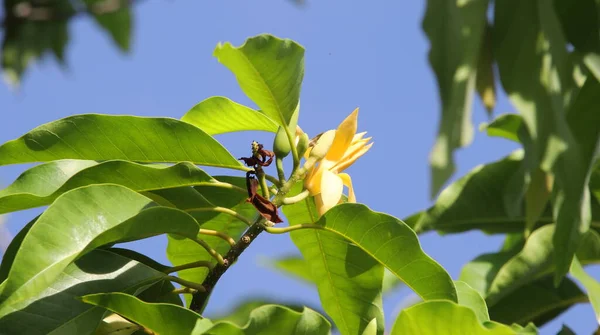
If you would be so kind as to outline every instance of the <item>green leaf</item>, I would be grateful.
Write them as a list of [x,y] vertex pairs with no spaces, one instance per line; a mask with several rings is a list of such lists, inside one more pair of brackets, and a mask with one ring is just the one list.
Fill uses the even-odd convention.
[[[523,212],[518,216],[511,216],[505,204],[505,193],[507,186],[507,181],[518,172],[521,167],[524,152],[518,150],[502,160],[489,164],[477,166],[466,175],[450,185],[441,192],[435,204],[420,216],[414,227],[415,231],[424,231],[433,229],[443,233],[454,233],[477,229],[490,233],[523,232],[525,217]],[[552,222],[551,212],[548,211],[538,219],[538,225]]]
[[[19,176],[13,184],[0,191],[0,213],[4,213],[42,206],[50,204],[60,195],[70,190],[83,186],[94,184],[116,184],[124,186],[138,192],[184,186],[197,186],[201,185],[228,188],[231,192],[231,186],[217,181],[195,165],[187,162],[178,163],[174,165],[153,164],[149,165],[117,160],[99,163],[94,161],[76,160],[61,160],[38,165],[28,170]],[[245,190],[237,188],[238,192],[246,196]]]
[[[454,285],[447,272],[421,249],[418,239],[415,233],[399,219],[386,214],[372,211],[364,205],[347,203],[336,206],[319,219],[317,224],[322,226],[328,231],[332,231],[354,243],[387,268],[399,278],[424,300],[445,299],[456,301],[457,297]],[[390,243],[400,241],[402,243]]]
[[496,104],[496,90],[495,85],[494,64],[492,38],[492,28],[489,23],[486,25],[478,59],[476,78],[476,89],[488,114],[488,118],[492,116],[493,110]]
[[[373,318],[378,319],[378,334],[383,333],[384,319],[382,303],[382,295],[383,267],[363,250],[343,237],[332,232],[308,229],[290,233],[291,239],[302,254],[312,278],[317,286],[322,306],[327,314],[331,317],[341,334],[361,334]],[[283,207],[283,211],[290,225],[305,223],[315,223],[318,219],[313,199],[309,198],[301,202]]]
[[[511,299],[510,296],[515,297],[516,292],[533,283],[532,290],[543,290],[547,287],[554,287],[548,283],[541,283],[537,281],[551,274],[554,269],[552,239],[555,229],[555,225],[546,225],[534,231],[522,248],[517,244],[511,249],[492,254],[481,255],[464,267],[459,279],[467,283],[481,294],[485,298],[490,311],[498,304],[503,304],[503,299]],[[583,238],[577,254],[584,264],[600,263],[600,236],[594,231],[589,231]],[[564,292],[556,290],[555,295],[564,297],[565,293],[573,293],[568,286],[563,286]],[[531,314],[540,313],[532,309]],[[517,299],[523,295],[516,295]]]
[[202,101],[193,107],[180,120],[192,124],[201,129],[210,135],[222,134],[223,133],[245,131],[253,130],[270,132],[275,133],[278,128],[278,124],[264,114],[243,105],[237,103],[225,97],[215,96]]
[[126,51],[130,50],[130,41],[132,33],[132,12],[128,2],[117,2],[117,8],[113,8],[103,0],[84,0],[89,12],[92,14],[96,22],[110,35],[114,42],[121,50]]
[[582,0],[578,1],[560,0],[554,0],[554,5],[562,27],[567,39],[574,47],[578,51],[583,54],[584,62],[597,79],[600,79],[600,41],[598,37],[600,33],[600,20],[598,6],[598,2],[594,0]]
[[520,287],[511,293],[501,299],[489,308],[489,313],[492,320],[506,324],[515,324],[525,325],[531,322],[539,327],[552,320],[572,306],[578,303],[587,302],[587,297],[571,279],[565,278],[558,287],[554,287],[553,281],[550,275],[529,284]]
[[[27,234],[29,230],[39,217],[38,216],[25,225],[12,239],[9,245],[5,251],[2,257],[0,265],[0,283],[4,284],[4,281],[8,276],[9,271],[12,266],[15,257],[21,246],[23,240]],[[2,291],[3,287],[4,286],[0,285],[0,294]]]
[[71,116],[36,128],[18,139],[7,142],[0,147],[0,165],[50,161],[64,159],[108,160],[119,159],[142,162],[178,162],[185,161],[200,165],[222,167],[243,170],[248,170],[213,138],[198,128],[185,122],[167,118],[155,118],[90,114]]
[[286,39],[280,39],[271,35],[264,34],[249,38],[241,47],[235,47],[229,43],[219,44],[214,51],[214,55],[217,59],[234,73],[240,86],[246,95],[258,105],[262,112],[280,125],[287,126],[299,102],[301,86],[304,74],[304,48],[292,40]]
[[86,294],[106,292],[128,292],[132,293],[138,288],[161,279],[166,275],[138,262],[105,250],[93,250],[65,268],[59,276],[39,293],[11,306],[12,311],[0,318],[0,328],[6,334],[18,334],[39,335],[50,334],[92,334],[105,312],[102,308],[96,308],[80,302],[77,298]]
[[463,306],[468,307],[474,311],[476,315],[478,320],[481,322],[489,321],[490,319],[487,306],[484,299],[477,291],[470,287],[467,283],[460,281],[455,281],[454,283],[456,288],[458,299],[458,304]]
[[525,212],[526,216],[525,229],[525,235],[529,236],[535,227],[539,219],[543,214],[548,204],[552,189],[552,183],[553,179],[551,175],[538,168],[531,173],[531,178],[525,197],[525,203],[526,207]]
[[560,331],[557,335],[576,335],[570,328],[563,324],[563,325]]
[[461,335],[465,334],[476,335],[511,335],[518,334],[511,327],[490,321],[483,324],[478,320],[474,311],[467,307],[462,306],[450,301],[441,300],[439,301],[431,301],[420,303],[402,311],[396,320],[390,334],[393,335],[435,335],[439,334],[452,335]]
[[330,333],[330,324],[323,316],[312,310],[305,307],[302,312],[298,312],[283,306],[271,305],[265,305],[252,311],[248,323],[243,327],[241,327],[229,322],[217,322],[208,330],[203,334],[210,335],[226,334],[239,335],[278,335],[282,334],[297,335],[303,334],[326,335]]
[[[590,219],[589,196],[586,188],[591,162],[600,131],[595,110],[588,102],[598,96],[598,85],[589,78],[585,86],[579,93],[567,116],[565,106],[570,106],[571,92],[576,86],[573,77],[574,65],[566,49],[566,44],[556,12],[550,1],[528,2],[515,0],[496,2],[494,33],[497,57],[502,83],[510,98],[521,113],[532,143],[525,144],[526,155],[532,160],[528,167],[530,172],[538,167],[554,174],[555,180],[553,203],[557,229],[554,239],[554,247],[557,251],[555,281],[559,281],[566,275],[582,234],[588,229]],[[528,21],[518,20],[522,17],[531,17]]]
[[196,325],[196,322],[202,318],[200,315],[188,309],[175,305],[163,303],[146,303],[135,297],[124,293],[104,293],[100,294],[85,295],[81,298],[83,302],[105,308],[141,325],[150,330],[158,334],[190,334]]
[[600,283],[595,279],[587,273],[585,271],[576,257],[571,265],[570,272],[573,277],[577,279],[584,287],[586,289],[587,293],[595,314],[597,323],[600,323]]
[[0,315],[4,315],[21,301],[36,295],[57,277],[68,264],[93,249],[114,242],[121,242],[144,238],[165,233],[171,233],[194,238],[198,232],[198,224],[190,215],[176,209],[161,207],[144,208],[154,205],[149,199],[121,186],[113,185],[94,185],[69,191],[61,196],[42,214],[23,239],[1,293]]
[[[68,30],[68,20],[26,20],[7,14],[3,27],[2,62],[3,75],[8,83],[15,86],[19,84],[22,77],[29,65],[51,52],[60,63],[64,62],[64,52],[69,39]],[[57,12],[67,16],[72,15],[75,11],[70,1],[66,0],[58,0],[44,5],[44,8],[51,12]],[[5,13],[31,10],[31,4],[18,1],[7,1],[5,3]]]
[[[211,202],[224,207],[230,207],[239,214],[247,218],[253,216],[256,212],[253,206],[245,201],[245,196],[236,198],[226,194],[203,192],[205,187],[199,187],[195,189],[191,188],[155,191],[161,196],[173,203],[176,207],[182,210],[187,210],[198,207],[198,197],[208,196]],[[195,242],[169,234],[166,254],[170,262],[175,266],[202,260],[213,262],[213,258],[209,255]],[[248,227],[245,223],[228,214],[222,213],[213,213],[209,216],[202,212],[192,212],[191,214],[201,225],[203,229],[217,230],[226,234],[237,240]],[[177,272],[178,276],[189,281],[200,283],[204,280],[208,272],[207,268],[195,268]],[[201,235],[201,238],[214,249],[221,254],[225,254],[231,247],[227,242],[218,237]],[[191,297],[186,294],[185,299],[189,304]]]
[[438,0],[427,0],[427,7],[423,23],[423,28],[430,41],[429,61],[436,76],[440,94],[442,110],[437,139],[430,156],[430,161],[432,172],[432,182],[431,195],[435,195],[454,172],[455,168],[453,157],[454,150],[470,143],[473,137],[473,128],[471,122],[472,93],[475,87],[476,72],[487,20],[486,21],[487,0],[472,0],[457,2]]
[[[290,256],[272,260],[268,260],[267,263],[272,268],[311,284],[316,284],[316,282],[311,275],[310,268],[310,264],[301,257],[299,256]],[[382,286],[382,293],[385,294],[403,285],[402,281],[387,269],[385,268]]]
[[239,326],[242,327],[248,323],[252,311],[266,305],[278,305],[283,306],[297,312],[302,313],[306,306],[313,310],[320,314],[324,314],[320,310],[311,306],[307,306],[303,303],[291,301],[287,302],[265,297],[252,297],[244,299],[238,303],[226,314],[209,315],[210,319],[215,322],[230,322]]
[[485,130],[488,136],[495,137],[500,137],[508,139],[515,142],[520,143],[519,136],[518,138],[519,130],[523,124],[523,119],[521,115],[515,114],[504,114],[499,116],[490,123],[485,125],[485,123],[480,126],[480,130]]

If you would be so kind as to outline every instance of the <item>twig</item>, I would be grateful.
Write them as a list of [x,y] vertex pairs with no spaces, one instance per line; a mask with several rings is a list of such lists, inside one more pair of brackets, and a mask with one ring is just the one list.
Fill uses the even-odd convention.
[[226,255],[223,264],[216,265],[209,273],[202,284],[204,291],[200,291],[194,294],[190,305],[190,309],[196,312],[201,313],[214,287],[220,278],[227,270],[238,258],[241,254],[256,238],[264,229],[262,222],[265,220],[260,217],[243,235],[240,239],[229,251]]

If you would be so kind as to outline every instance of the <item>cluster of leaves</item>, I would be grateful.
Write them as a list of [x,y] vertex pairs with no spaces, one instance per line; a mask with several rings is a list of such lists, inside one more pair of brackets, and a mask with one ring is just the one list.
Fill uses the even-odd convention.
[[[213,269],[224,264],[222,255],[228,252],[244,232],[263,221],[246,199],[245,178],[233,176],[210,176],[196,165],[211,166],[244,172],[248,170],[211,136],[227,132],[258,130],[276,133],[296,122],[301,84],[304,72],[304,49],[294,42],[260,34],[237,48],[228,43],[216,47],[215,56],[234,73],[242,89],[261,109],[255,110],[222,97],[210,97],[191,109],[181,120],[88,114],[74,116],[48,123],[0,146],[0,165],[43,162],[24,172],[14,183],[0,192],[0,214],[47,205],[47,210],[27,224],[11,243],[0,265],[0,328],[7,333],[48,334],[105,334],[142,331],[163,334],[212,334],[329,333],[333,325],[314,308],[254,303],[231,315],[210,320],[201,316],[203,308],[193,311],[185,308],[179,295],[207,290],[203,283]],[[492,291],[467,275],[454,282],[444,269],[422,251],[415,230],[440,229],[440,211],[433,210],[410,217],[408,224],[387,214],[374,212],[360,204],[343,203],[317,218],[314,199],[310,196],[282,207],[290,227],[265,229],[269,232],[289,232],[303,258],[274,261],[278,267],[301,273],[317,287],[324,311],[341,334],[382,334],[384,330],[382,295],[401,280],[424,300],[400,313],[390,333],[395,334],[439,334],[441,330],[462,334],[536,334],[536,327],[522,319],[499,322],[485,302],[499,306],[515,292],[516,284],[505,291],[505,285]],[[117,248],[115,244],[162,234],[168,234],[167,255],[173,266],[164,265],[132,250]],[[296,170],[286,182],[271,177],[271,187],[278,189],[280,197],[302,192]],[[537,268],[540,280],[552,270],[545,258]],[[520,246],[517,238],[513,239],[504,255]],[[579,258],[583,263],[595,258],[584,250]],[[527,242],[537,240],[545,229],[537,229]],[[526,248],[520,253],[513,257],[527,257]],[[596,235],[585,235],[593,245]],[[572,271],[585,278],[580,268]],[[544,288],[543,283],[529,282]]]
[[[471,106],[473,93],[477,91],[491,114],[496,98],[496,75],[518,114],[502,115],[484,128],[489,135],[503,137],[521,144],[523,148],[497,162],[478,167],[440,193],[435,206],[406,220],[418,232],[436,230],[443,233],[455,233],[476,229],[491,233],[506,233],[506,243],[498,253],[481,255],[465,266],[460,279],[475,289],[486,299],[492,319],[500,322],[541,325],[576,303],[590,301],[600,317],[600,285],[583,271],[580,265],[598,263],[600,246],[598,216],[598,173],[597,150],[600,133],[600,115],[597,111],[600,101],[600,6],[595,0],[572,0],[494,1],[492,11],[488,0],[471,0],[459,2],[429,0],[423,26],[431,42],[430,61],[437,78],[442,107],[439,135],[431,156],[433,183],[432,193],[436,194],[454,171],[452,153],[457,148],[468,144],[472,138]],[[587,295],[567,276],[568,272],[587,289]],[[493,24],[488,19],[491,13]]]
[[3,39],[1,59],[5,78],[12,84],[18,84],[27,67],[32,62],[48,53],[54,55],[57,61],[64,65],[65,59],[65,51],[69,41],[69,24],[72,18],[79,14],[89,14],[101,28],[108,33],[118,48],[124,51],[129,51],[132,22],[131,0],[57,0],[49,1],[31,0],[27,1],[17,0],[4,0]]

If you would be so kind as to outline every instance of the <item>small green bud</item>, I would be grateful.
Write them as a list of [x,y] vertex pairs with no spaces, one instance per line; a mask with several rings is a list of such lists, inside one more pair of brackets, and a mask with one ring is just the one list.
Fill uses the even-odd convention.
[[283,127],[280,126],[274,139],[273,147],[273,151],[278,158],[283,158],[287,156],[291,151],[291,147],[286,133]]
[[308,148],[310,140],[307,134],[306,133],[302,133],[298,138],[298,142],[296,148],[297,148],[298,156],[302,158]]

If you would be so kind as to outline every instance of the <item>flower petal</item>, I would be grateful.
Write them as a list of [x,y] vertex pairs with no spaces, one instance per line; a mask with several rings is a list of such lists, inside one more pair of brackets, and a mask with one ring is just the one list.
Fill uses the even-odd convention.
[[336,161],[342,158],[342,157],[352,142],[357,130],[357,126],[358,108],[357,108],[341,123],[336,131],[335,137],[332,145],[327,154],[325,158],[331,161]]
[[348,193],[348,202],[352,203],[356,203],[356,197],[353,188],[351,177],[346,173],[341,173],[337,175],[341,178],[341,179],[346,187],[348,187],[349,192]]
[[334,206],[338,204],[342,196],[343,190],[343,182],[341,178],[335,174],[328,170],[323,169],[321,180],[321,197],[323,204],[323,213]]
[[351,156],[344,160],[340,162],[334,167],[332,169],[333,172],[338,173],[343,171],[350,166],[359,158],[363,155],[371,148],[374,143],[373,142],[368,145],[365,146],[359,150],[353,153]]

